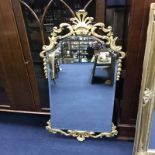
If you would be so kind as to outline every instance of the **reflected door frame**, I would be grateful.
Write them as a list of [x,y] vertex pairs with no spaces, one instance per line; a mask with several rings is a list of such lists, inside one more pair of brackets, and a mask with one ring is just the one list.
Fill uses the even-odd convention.
[[154,63],[155,57],[155,3],[152,3],[151,5],[150,12],[148,29],[147,34],[147,38],[145,52],[143,67],[143,71],[141,88],[139,100],[139,106],[137,118],[135,141],[134,146],[133,155],[155,155],[155,148],[154,150],[150,150],[148,149],[150,136],[152,120],[152,118],[155,106],[155,77],[155,61]]

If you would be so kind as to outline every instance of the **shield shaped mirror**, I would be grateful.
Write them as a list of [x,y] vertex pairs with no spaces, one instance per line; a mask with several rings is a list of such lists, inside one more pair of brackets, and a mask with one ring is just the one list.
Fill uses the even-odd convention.
[[125,53],[121,51],[121,46],[117,46],[116,43],[117,37],[114,37],[111,26],[106,28],[104,23],[95,23],[93,18],[87,16],[87,12],[84,10],[80,10],[76,12],[74,17],[70,19],[70,23],[61,23],[58,27],[54,27],[49,38],[50,45],[43,45],[43,51],[39,54],[43,58],[45,75],[48,79],[51,114],[51,119],[48,123],[47,129],[53,133],[60,133],[67,136],[77,137],[78,140],[82,141],[87,137],[98,138],[115,136],[118,132],[115,125],[112,120],[114,107],[116,86],[117,80],[120,80],[121,68],[121,62],[125,55]]

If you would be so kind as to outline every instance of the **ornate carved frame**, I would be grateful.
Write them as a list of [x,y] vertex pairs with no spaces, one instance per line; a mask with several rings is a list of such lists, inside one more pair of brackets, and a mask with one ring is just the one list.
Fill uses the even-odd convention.
[[150,136],[150,134],[152,119],[153,112],[155,112],[155,61],[154,63],[155,57],[155,3],[151,5],[149,21],[149,24],[147,34],[147,39],[145,53],[144,61],[143,65],[143,69],[142,82],[140,95],[139,100],[139,106],[137,118],[136,131],[135,143],[134,146],[133,155],[155,155],[155,150],[149,150],[148,148]]
[[51,133],[55,134],[58,133],[62,135],[76,137],[78,141],[82,142],[83,141],[87,138],[93,138],[97,139],[98,138],[109,137],[113,137],[117,135],[118,133],[117,128],[116,130],[116,125],[115,127],[113,123],[112,126],[112,131],[110,132],[104,132],[98,133],[85,131],[73,130],[64,130],[52,128],[51,120],[50,119],[47,123],[46,129]]
[[[44,51],[40,52],[40,57],[43,58],[45,77],[48,78],[48,65],[49,63],[53,64],[50,66],[53,66],[55,54],[54,51],[60,41],[65,38],[71,36],[79,35],[88,36],[92,36],[100,42],[104,44],[110,48],[112,53],[118,53],[119,57],[118,58],[117,81],[118,80],[120,79],[121,69],[121,64],[122,60],[125,56],[125,52],[121,51],[122,47],[121,46],[117,46],[116,43],[117,37],[114,37],[111,25],[106,28],[104,23],[100,22],[101,23],[93,23],[94,19],[91,17],[87,17],[87,12],[84,10],[80,10],[76,12],[74,17],[69,20],[73,24],[66,23],[62,23],[57,27],[53,27],[53,31],[52,31],[50,36],[49,39],[50,44],[49,45],[45,45],[43,46],[43,50]],[[97,134],[93,132],[81,131],[75,131],[69,130],[65,131],[60,129],[56,129],[52,128],[52,123],[48,122],[47,130],[52,133],[58,133],[62,134],[66,136],[71,136],[75,137],[80,141],[82,141],[89,137],[93,138],[112,137],[118,134],[118,131],[116,130],[116,126],[112,125],[112,131],[110,132],[104,132]],[[68,30],[68,32],[61,36],[62,32],[67,32],[64,30]],[[99,34],[98,31],[102,32],[104,34]],[[52,69],[53,73],[54,71],[54,66]]]
[[[75,35],[86,35],[95,37],[97,40],[107,45],[113,51],[111,52],[116,52],[120,54],[119,59],[118,69],[117,76],[117,80],[121,79],[120,78],[121,70],[121,64],[122,60],[125,56],[125,54],[122,50],[121,52],[122,47],[121,46],[117,46],[116,43],[117,37],[114,37],[113,33],[112,32],[112,28],[113,27],[109,26],[106,28],[104,23],[97,23],[93,24],[93,17],[87,17],[87,12],[84,10],[79,10],[79,11],[75,13],[75,17],[70,19],[70,20],[72,23],[73,24],[66,23],[62,23],[58,26],[60,27],[53,27],[53,32],[52,30],[51,35],[49,38],[50,45],[43,45],[43,50],[40,54],[40,57],[43,58],[44,66],[44,70],[46,78],[47,78],[48,72],[47,68],[48,58],[49,54],[53,52],[55,48],[59,41],[67,37]],[[66,31],[63,30],[68,30],[69,32],[62,36],[61,33]],[[97,34],[97,30],[99,30],[103,32],[103,35],[100,35],[98,32]]]

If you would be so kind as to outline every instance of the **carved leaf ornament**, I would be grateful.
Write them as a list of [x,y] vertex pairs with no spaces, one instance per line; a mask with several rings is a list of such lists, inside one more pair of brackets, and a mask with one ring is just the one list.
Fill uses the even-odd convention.
[[[125,57],[125,53],[121,51],[122,47],[121,46],[117,46],[116,43],[117,37],[114,37],[112,32],[112,28],[113,27],[109,26],[106,28],[104,23],[101,23],[101,22],[93,24],[94,18],[92,17],[87,17],[87,13],[88,14],[85,10],[80,10],[75,13],[75,17],[74,18],[70,18],[70,20],[72,24],[66,23],[62,23],[58,26],[60,27],[53,27],[53,30],[49,38],[49,45],[43,45],[43,50],[44,51],[40,52],[40,57],[42,57],[44,62],[44,68],[46,79],[47,77],[47,63],[48,59],[47,58],[48,54],[47,53],[53,52],[56,46],[59,42],[61,40],[67,37],[76,35],[85,36],[92,36],[102,43],[106,44],[111,50],[112,52],[116,52],[119,53],[118,71],[117,72],[117,80],[119,80],[121,71],[121,60]],[[100,35],[98,32],[97,34],[97,30],[101,31],[103,34],[104,35]],[[64,31],[65,33],[67,29],[67,33],[64,34]],[[62,34],[62,31],[64,35],[60,35]]]

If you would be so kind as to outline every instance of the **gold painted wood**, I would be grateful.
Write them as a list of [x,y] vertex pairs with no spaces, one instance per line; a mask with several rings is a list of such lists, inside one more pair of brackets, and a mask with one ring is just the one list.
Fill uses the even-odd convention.
[[[94,23],[94,18],[92,17],[88,17],[87,15],[88,13],[84,10],[80,10],[76,12],[75,13],[75,17],[71,18],[70,19],[71,24],[69,23],[61,23],[58,28],[57,26],[53,27],[53,29],[49,38],[49,45],[43,45],[42,49],[44,50],[40,52],[40,57],[43,58],[43,62],[45,75],[46,79],[48,76],[48,64],[50,64],[51,70],[51,78],[54,79],[55,77],[54,65],[55,53],[57,46],[61,40],[70,36],[80,35],[81,36],[90,36],[97,40],[103,44],[104,44],[109,48],[111,52],[116,53],[118,53],[119,57],[118,59],[117,80],[121,79],[120,78],[122,64],[122,60],[125,56],[125,52],[121,51],[122,47],[116,45],[117,37],[114,37],[111,26],[105,27],[105,24],[100,22],[96,23]],[[48,124],[46,128],[49,132],[54,133],[58,133],[67,136],[77,137],[77,140],[82,141],[89,137],[93,138],[112,137],[116,136],[118,133],[116,126],[112,125],[112,129],[111,132],[102,132],[98,133],[85,131],[67,130],[56,129],[52,128],[52,123],[48,121]],[[102,34],[97,33],[99,29]]]
[[68,130],[64,131],[66,130],[52,128],[52,125],[50,119],[47,123],[46,129],[51,133],[55,134],[59,133],[59,134],[67,136],[71,136],[77,138],[77,140],[81,142],[85,140],[87,138],[96,138],[94,139],[98,138],[109,137],[113,137],[117,135],[118,133],[117,129],[115,128],[117,127],[112,124],[112,131],[110,132],[103,132],[99,133],[84,131],[72,130]]
[[[43,45],[42,49],[44,50],[41,52],[40,53],[40,57],[44,59],[43,60],[45,76],[47,78],[48,72],[47,70],[48,54],[53,53],[54,53],[54,50],[59,42],[61,40],[67,37],[76,35],[80,35],[87,36],[85,35],[92,36],[102,43],[107,45],[111,50],[112,52],[116,52],[120,54],[119,58],[117,74],[117,80],[121,79],[120,78],[121,70],[121,64],[122,60],[125,56],[125,54],[122,50],[121,52],[122,47],[116,45],[117,37],[114,37],[113,33],[112,32],[112,28],[113,27],[109,26],[106,28],[104,23],[98,22],[100,23],[93,23],[94,19],[93,17],[87,17],[87,13],[88,14],[85,10],[80,10],[75,13],[75,17],[71,18],[70,19],[70,20],[72,24],[66,23],[62,23],[58,26],[60,27],[53,27],[53,30],[49,38],[49,45]],[[97,32],[97,30],[98,30],[102,31],[102,35]],[[63,33],[61,32],[66,32],[66,31],[63,30],[68,30],[64,35],[60,35]],[[53,70],[54,72],[54,67]]]
[[150,136],[150,131],[152,120],[152,116],[154,111],[155,99],[155,52],[155,3],[153,4],[151,4],[150,12],[148,29],[147,34],[147,39],[145,53],[143,67],[143,72],[142,79],[141,90],[139,100],[139,107],[137,119],[136,130],[136,134],[134,146],[133,155],[155,155],[155,150],[149,150],[148,148]]

